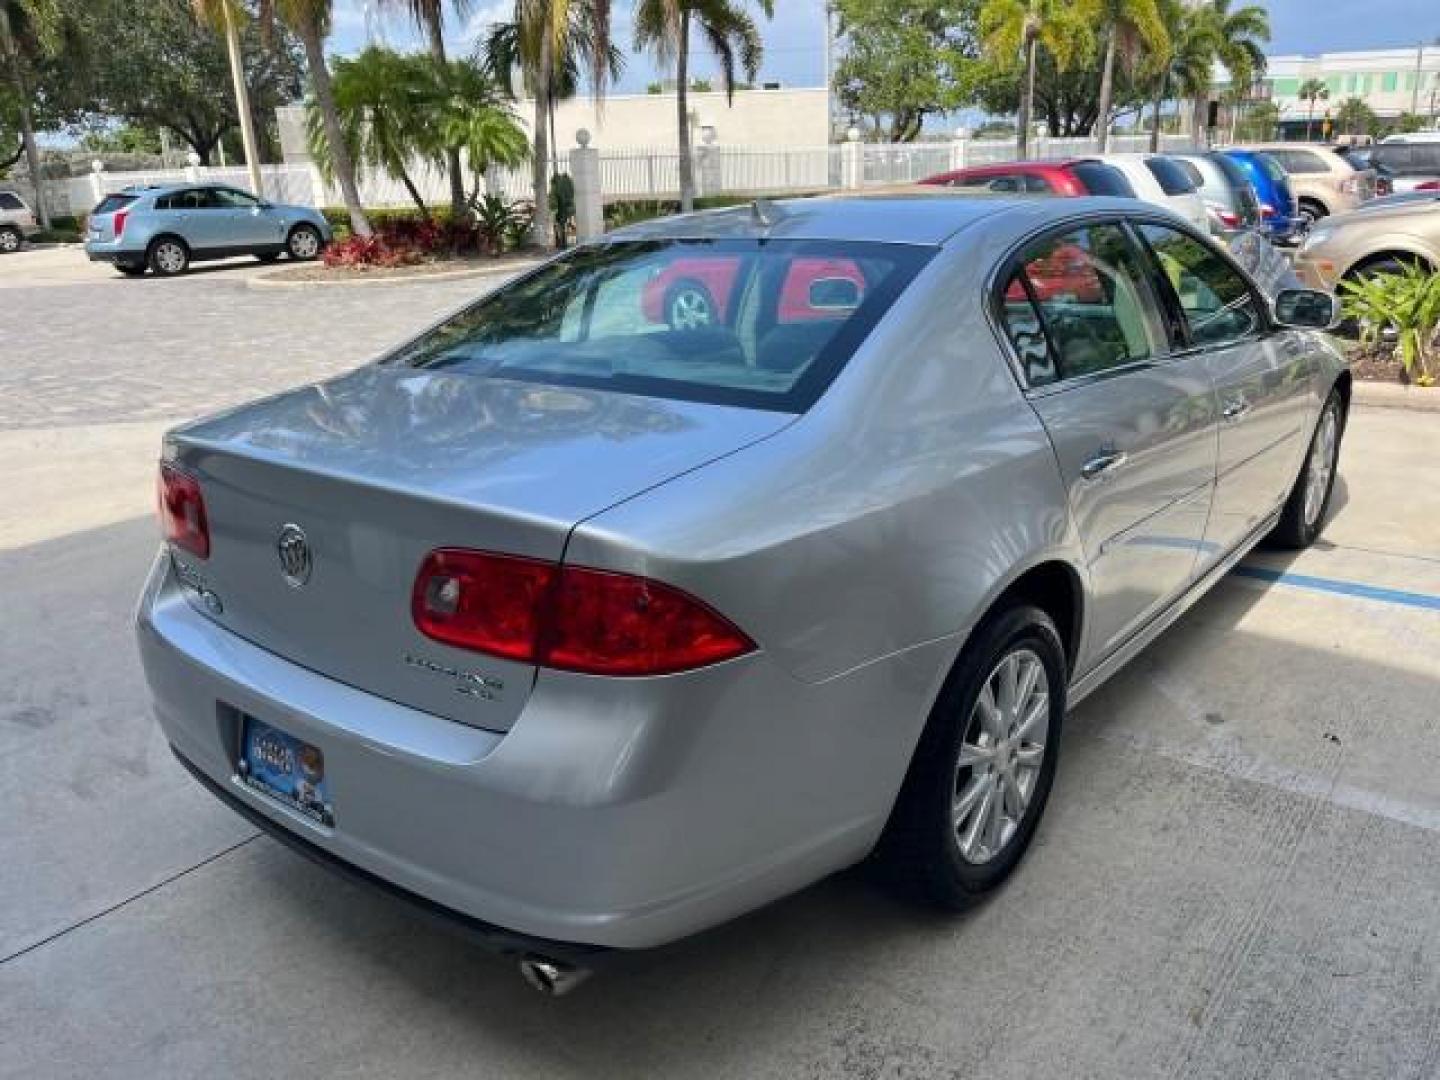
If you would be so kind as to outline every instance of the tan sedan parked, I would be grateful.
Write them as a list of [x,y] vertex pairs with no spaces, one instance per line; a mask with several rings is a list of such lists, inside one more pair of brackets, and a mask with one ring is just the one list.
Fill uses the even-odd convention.
[[1300,214],[1311,225],[1322,218],[1354,209],[1375,195],[1375,173],[1371,170],[1357,170],[1338,154],[1323,144],[1282,143],[1246,145],[1245,149],[1262,151],[1273,157],[1287,172],[1291,187],[1297,199]]
[[1369,204],[1365,208],[1323,220],[1312,228],[1296,257],[1295,270],[1308,287],[1333,290],[1340,281],[1375,273],[1394,272],[1409,264],[1419,264],[1433,271],[1440,271],[1440,192],[1431,197],[1399,196]]

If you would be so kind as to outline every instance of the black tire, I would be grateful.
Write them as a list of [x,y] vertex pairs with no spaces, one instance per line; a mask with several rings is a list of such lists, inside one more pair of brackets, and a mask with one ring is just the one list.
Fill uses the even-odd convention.
[[190,253],[183,241],[173,236],[163,236],[152,241],[148,250],[146,260],[150,270],[157,276],[167,277],[181,275],[187,271],[190,260]]
[[255,256],[260,262],[268,264],[275,262],[280,258],[281,253],[277,252],[266,252],[260,253]]
[[1298,207],[1298,213],[1305,220],[1307,229],[1313,227],[1315,223],[1327,216],[1328,212],[1324,205],[1312,199],[1300,199]]
[[[966,909],[998,886],[1012,873],[1029,845],[1050,793],[1058,756],[1061,727],[1066,708],[1067,673],[1064,648],[1052,619],[1039,608],[1019,603],[988,616],[967,643],[929,717],[875,856],[890,882],[906,892],[951,911]],[[1024,809],[996,850],[981,861],[962,855],[962,835],[969,830],[955,824],[957,796],[986,778],[975,771],[987,765],[961,766],[961,746],[986,736],[976,733],[980,719],[976,703],[1007,657],[1027,655],[1038,660],[1047,682],[1048,702],[1040,761]],[[961,825],[972,825],[974,819],[962,816]]]
[[23,244],[23,237],[19,229],[12,226],[0,226],[0,254],[13,253],[19,251]]
[[147,267],[143,264],[122,264],[116,263],[115,267],[118,272],[127,277],[139,277],[144,275]]
[[718,324],[718,312],[714,299],[708,289],[698,281],[686,279],[673,284],[665,294],[663,311],[666,323],[673,329],[692,329]]
[[300,224],[292,228],[286,240],[286,252],[293,261],[310,261],[318,257],[324,246],[323,239],[318,229],[309,224]]
[[[1338,390],[1332,389],[1319,415],[1299,473],[1285,504],[1281,517],[1269,539],[1278,546],[1301,550],[1311,545],[1323,530],[1338,467],[1338,458],[1346,419],[1343,401]],[[1328,468],[1322,480],[1316,482],[1317,505],[1312,505],[1310,498],[1313,470],[1321,465],[1322,447],[1327,421],[1333,424],[1333,439],[1330,443]]]

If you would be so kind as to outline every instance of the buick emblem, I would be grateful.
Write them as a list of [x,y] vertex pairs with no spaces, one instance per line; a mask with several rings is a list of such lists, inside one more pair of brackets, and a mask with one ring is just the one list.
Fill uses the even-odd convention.
[[298,525],[287,524],[282,527],[277,542],[277,551],[283,578],[290,587],[297,588],[304,586],[309,579],[312,569],[312,556],[306,535]]

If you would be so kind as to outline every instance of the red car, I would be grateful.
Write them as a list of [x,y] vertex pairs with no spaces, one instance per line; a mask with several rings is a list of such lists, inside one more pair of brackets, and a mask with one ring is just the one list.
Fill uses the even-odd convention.
[[[667,324],[676,330],[728,323],[733,289],[741,259],[731,255],[679,257],[662,268],[644,286],[641,301],[643,316],[651,322]],[[842,317],[858,305],[865,294],[865,279],[859,267],[849,259],[796,257],[791,263],[780,293],[777,317],[780,324]]]
[[1052,161],[1016,161],[970,167],[922,179],[922,184],[1004,192],[1054,195],[1072,197],[1099,195],[1135,198],[1135,193],[1129,182],[1119,170],[1093,159],[1064,159]]

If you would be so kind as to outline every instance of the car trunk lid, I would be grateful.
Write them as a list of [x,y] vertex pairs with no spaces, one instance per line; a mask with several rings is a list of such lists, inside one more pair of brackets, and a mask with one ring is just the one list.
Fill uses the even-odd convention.
[[[559,561],[574,524],[658,484],[775,433],[793,420],[791,414],[523,383],[466,374],[374,366],[182,428],[168,436],[166,456],[201,482],[212,541],[208,560],[171,552],[196,607],[239,635],[306,668],[413,707],[492,730],[508,729],[529,695],[534,666],[454,648],[425,637],[415,628],[410,609],[412,585],[425,554],[438,547],[464,547]],[[309,563],[298,574],[293,543],[295,531],[301,532]],[[282,534],[292,542],[282,557]]]

